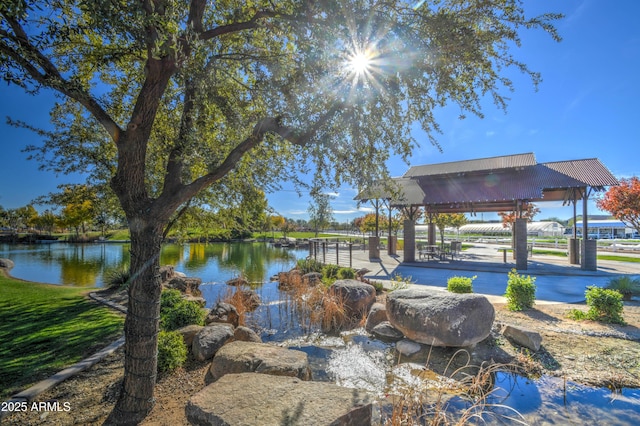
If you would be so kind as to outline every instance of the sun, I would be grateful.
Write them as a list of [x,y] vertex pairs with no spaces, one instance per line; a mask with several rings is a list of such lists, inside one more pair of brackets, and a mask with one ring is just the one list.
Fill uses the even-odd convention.
[[351,71],[357,75],[361,75],[366,74],[369,70],[372,63],[371,57],[365,52],[356,52],[348,58],[348,63]]

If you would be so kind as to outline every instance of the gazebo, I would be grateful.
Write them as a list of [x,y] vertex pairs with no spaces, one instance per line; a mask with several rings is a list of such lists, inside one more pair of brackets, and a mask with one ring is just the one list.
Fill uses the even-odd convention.
[[[435,213],[469,213],[515,211],[518,217],[514,225],[514,249],[517,269],[527,269],[527,220],[520,216],[527,204],[561,200],[566,205],[573,205],[574,224],[578,199],[582,201],[583,236],[587,235],[587,203],[592,194],[620,183],[597,158],[541,163],[537,162],[533,153],[512,155],[426,165],[411,167],[402,177],[379,183],[360,192],[355,199],[362,202],[384,200],[391,207],[402,209],[407,217],[404,224],[404,261],[409,262],[415,261],[415,228],[416,214],[419,208],[424,208],[427,217]],[[578,240],[576,227],[569,241],[569,261],[573,264],[580,264],[583,270],[597,270],[596,251],[596,241],[586,239]],[[429,221],[429,239],[435,241],[435,225]],[[580,240],[582,249],[578,251]]]

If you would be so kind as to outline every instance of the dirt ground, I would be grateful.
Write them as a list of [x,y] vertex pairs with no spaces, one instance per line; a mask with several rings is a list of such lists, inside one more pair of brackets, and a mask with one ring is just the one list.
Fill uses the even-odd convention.
[[[517,364],[527,371],[563,377],[570,381],[597,386],[620,387],[640,387],[640,301],[625,302],[623,315],[627,325],[609,325],[586,321],[576,322],[565,317],[571,308],[586,310],[586,305],[547,304],[536,305],[533,309],[522,312],[509,312],[503,304],[496,304],[496,318],[492,335],[472,349],[474,362],[481,360]],[[120,350],[92,368],[65,382],[39,397],[38,401],[57,401],[69,404],[69,412],[31,412],[14,414],[4,420],[2,424],[37,425],[85,425],[102,424],[116,401],[118,388],[123,373],[122,354]],[[146,419],[143,425],[188,425],[185,417],[184,408],[189,398],[204,386],[204,378],[208,365],[190,360],[185,367],[172,374],[160,378],[156,387],[156,406]],[[543,338],[541,351],[533,354],[514,346],[498,332],[503,324],[520,325],[539,332]],[[430,358],[434,363],[433,369],[437,371],[438,361],[436,356]]]

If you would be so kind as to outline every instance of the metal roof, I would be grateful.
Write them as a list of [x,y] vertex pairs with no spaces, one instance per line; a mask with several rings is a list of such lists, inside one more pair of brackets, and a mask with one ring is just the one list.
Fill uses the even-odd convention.
[[618,186],[619,182],[605,166],[595,157],[590,159],[574,160],[543,163],[544,166],[582,182],[588,186],[593,187]]
[[572,160],[537,164],[533,153],[412,167],[402,178],[391,179],[395,189],[391,192],[384,190],[382,185],[361,192],[355,199],[362,201],[377,198],[391,199],[391,204],[396,206],[409,205],[427,206],[432,211],[448,212],[497,211],[513,210],[517,201],[535,202],[561,200],[565,201],[574,198],[581,199],[581,191],[575,192],[575,188],[593,187],[599,190],[606,186],[618,185],[618,181],[598,159]]
[[416,166],[412,167],[407,171],[403,177],[407,178],[425,176],[431,176],[449,174],[470,173],[480,171],[495,171],[503,169],[511,169],[532,166],[537,164],[533,153],[520,154],[477,159]]

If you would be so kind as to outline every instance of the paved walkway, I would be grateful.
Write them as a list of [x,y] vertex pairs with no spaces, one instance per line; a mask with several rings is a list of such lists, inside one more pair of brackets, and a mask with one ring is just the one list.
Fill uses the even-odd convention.
[[[388,287],[392,285],[392,278],[397,275],[408,278],[416,285],[446,288],[447,279],[453,276],[478,276],[473,282],[473,292],[487,295],[493,301],[500,301],[506,290],[508,272],[515,267],[515,262],[508,257],[508,263],[503,263],[503,254],[497,250],[496,246],[486,245],[477,245],[462,252],[460,258],[455,260],[402,263],[403,253],[399,252],[397,256],[392,257],[383,252],[379,261],[369,261],[367,251],[353,251],[353,267],[357,269],[366,268],[372,271],[364,276],[371,280],[381,281]],[[584,301],[584,294],[587,287],[593,285],[604,287],[611,278],[623,275],[631,275],[640,277],[640,263],[598,260],[598,271],[583,271],[579,265],[570,265],[566,257],[533,254],[529,259],[528,270],[518,272],[522,275],[530,275],[536,278],[536,303],[579,303]]]

